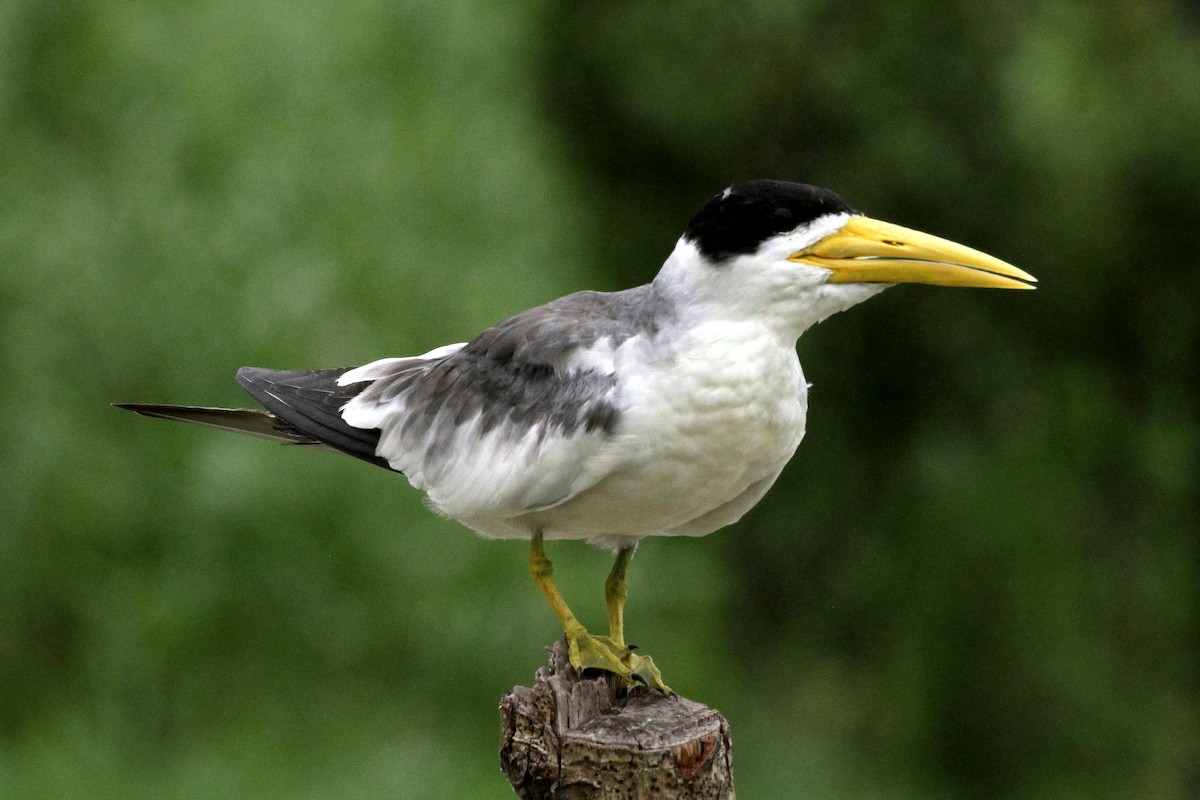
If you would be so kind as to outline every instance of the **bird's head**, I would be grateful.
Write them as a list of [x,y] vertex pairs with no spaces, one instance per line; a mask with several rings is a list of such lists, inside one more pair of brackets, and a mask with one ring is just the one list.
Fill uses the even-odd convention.
[[695,307],[734,314],[777,315],[782,326],[797,335],[813,324],[900,282],[950,286],[1032,289],[1035,278],[1010,264],[955,242],[864,216],[834,192],[814,186],[769,180],[758,180],[734,185],[712,198],[695,214],[658,280],[670,290],[685,295]]

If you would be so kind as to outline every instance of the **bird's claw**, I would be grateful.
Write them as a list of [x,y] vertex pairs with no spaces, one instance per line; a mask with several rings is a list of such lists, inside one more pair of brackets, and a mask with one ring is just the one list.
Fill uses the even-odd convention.
[[582,630],[567,633],[568,658],[572,666],[578,670],[597,669],[613,673],[620,678],[622,689],[626,691],[642,686],[657,690],[668,696],[675,694],[664,683],[660,672],[650,657],[635,654],[630,647],[618,644],[607,636],[596,636]]
[[624,660],[630,668],[632,675],[644,685],[650,688],[656,689],[667,696],[675,696],[674,692],[663,682],[661,674],[651,657],[637,655],[628,651]]

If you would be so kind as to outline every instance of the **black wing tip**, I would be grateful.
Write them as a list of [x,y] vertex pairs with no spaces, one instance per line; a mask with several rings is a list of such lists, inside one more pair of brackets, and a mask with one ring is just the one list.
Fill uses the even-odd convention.
[[336,379],[353,367],[313,370],[279,370],[242,366],[235,375],[238,383],[272,414],[293,428],[333,448],[381,467],[393,469],[386,460],[376,454],[380,433],[377,429],[360,429],[349,425],[341,418],[340,409],[366,385],[341,386]]
[[109,407],[130,411],[144,416],[162,418],[166,418],[167,412],[178,407],[166,404],[121,403],[111,403]]
[[270,412],[258,409],[233,408],[210,406],[202,406],[167,404],[122,403],[111,403],[110,407],[130,411],[144,416],[172,420],[194,421],[196,415],[239,415],[252,414],[275,418]]
[[232,412],[248,411],[252,409],[218,407],[214,406],[200,406],[169,404],[123,403],[109,403],[110,407],[131,411],[142,414],[159,414],[174,411],[188,410],[221,412],[225,411]]

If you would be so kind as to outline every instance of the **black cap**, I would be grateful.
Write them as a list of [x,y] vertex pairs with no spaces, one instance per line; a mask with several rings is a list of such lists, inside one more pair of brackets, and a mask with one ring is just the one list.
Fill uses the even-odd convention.
[[684,236],[696,245],[702,254],[713,261],[722,261],[735,256],[754,253],[764,241],[776,235],[790,231],[824,216],[834,214],[859,214],[857,210],[834,192],[817,186],[764,179],[737,184],[710,199],[690,220]]

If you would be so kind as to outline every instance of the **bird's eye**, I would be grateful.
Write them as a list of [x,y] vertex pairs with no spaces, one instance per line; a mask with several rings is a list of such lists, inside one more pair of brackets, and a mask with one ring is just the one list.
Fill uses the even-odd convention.
[[781,207],[775,209],[772,213],[772,217],[777,226],[782,229],[791,226],[793,219],[793,214],[791,210],[787,208]]

